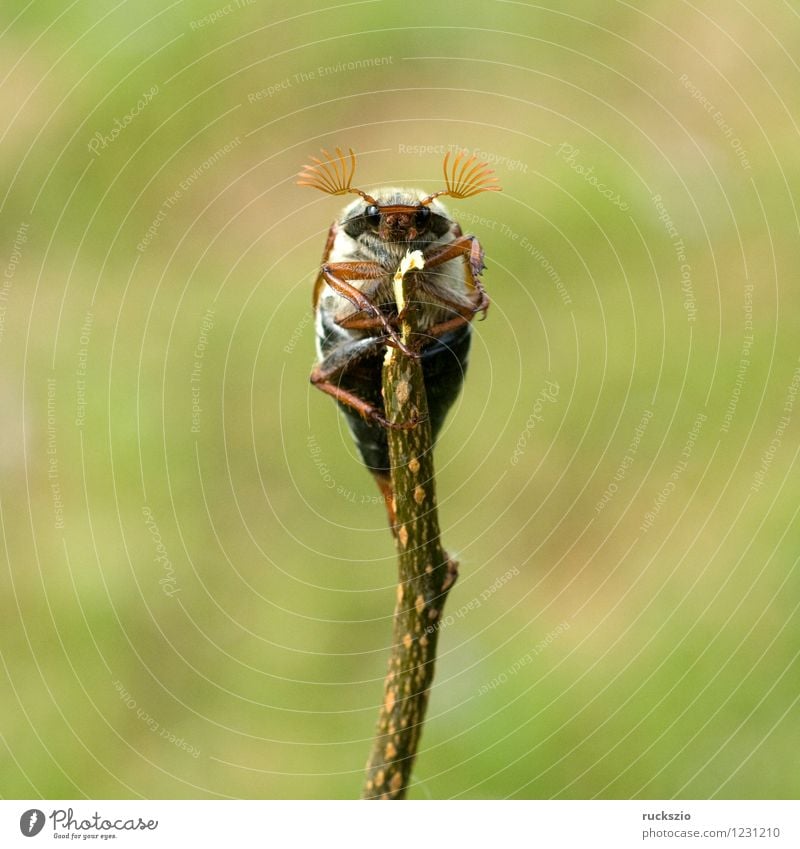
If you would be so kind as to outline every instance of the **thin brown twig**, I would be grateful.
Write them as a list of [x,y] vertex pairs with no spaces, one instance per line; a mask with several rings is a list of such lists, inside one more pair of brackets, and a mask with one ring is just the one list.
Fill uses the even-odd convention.
[[[457,564],[449,558],[441,545],[435,489],[431,428],[429,423],[425,387],[420,361],[390,348],[383,369],[384,404],[388,420],[395,423],[419,422],[411,429],[389,429],[388,434],[392,484],[396,511],[396,546],[398,555],[399,577],[393,627],[393,641],[374,744],[368,763],[362,798],[375,799],[400,799],[405,798],[425,719],[427,705],[434,672],[439,624],[447,594],[457,578]],[[402,331],[404,341],[413,339],[413,309],[409,309]]]

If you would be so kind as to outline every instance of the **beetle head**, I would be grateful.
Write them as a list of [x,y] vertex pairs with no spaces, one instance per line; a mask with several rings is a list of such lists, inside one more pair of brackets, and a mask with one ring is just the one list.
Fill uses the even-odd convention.
[[500,191],[496,178],[487,164],[463,152],[457,153],[451,163],[449,151],[444,157],[443,169],[446,188],[432,194],[396,189],[381,190],[377,198],[352,185],[356,164],[356,155],[351,148],[347,154],[337,147],[334,155],[323,149],[323,160],[312,156],[299,175],[298,185],[311,187],[332,195],[356,194],[362,199],[345,209],[343,221],[345,231],[352,237],[373,244],[377,241],[390,244],[418,247],[443,235],[453,225],[446,212],[436,199],[445,196],[458,199],[470,197],[484,191]]
[[405,245],[410,249],[420,248],[444,235],[453,225],[444,207],[436,201],[422,202],[429,198],[421,192],[407,189],[385,188],[375,192],[375,197],[355,201],[344,210],[341,221],[344,231],[353,238],[372,244],[378,240],[385,243]]

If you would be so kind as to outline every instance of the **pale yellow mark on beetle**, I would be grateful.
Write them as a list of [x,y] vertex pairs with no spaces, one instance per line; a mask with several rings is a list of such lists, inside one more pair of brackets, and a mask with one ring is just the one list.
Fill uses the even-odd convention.
[[408,464],[408,467],[412,474],[416,474],[419,472],[420,466],[419,460],[415,457],[416,458],[412,458]]
[[413,496],[416,503],[420,505],[425,501],[426,497],[425,491],[422,486],[417,486],[414,491]]
[[398,538],[403,548],[406,548],[408,541],[408,531],[404,524],[400,528],[398,532]]
[[425,600],[422,594],[419,594],[415,600],[415,608],[418,615],[421,615],[425,607]]
[[414,269],[423,269],[425,265],[425,260],[423,254],[420,250],[407,251],[401,262],[399,267],[394,276],[393,283],[395,298],[399,313],[405,308],[405,296],[403,288],[403,278],[408,271]]
[[[398,313],[402,313],[406,304],[403,283],[404,276],[409,270],[416,269],[423,269],[425,265],[425,261],[422,253],[419,249],[415,251],[407,251],[398,268],[394,275],[393,282],[393,286],[396,304],[398,309]],[[395,349],[387,345],[384,362],[387,364],[391,361]],[[404,342],[409,333],[407,323],[403,323],[402,332],[401,334]]]

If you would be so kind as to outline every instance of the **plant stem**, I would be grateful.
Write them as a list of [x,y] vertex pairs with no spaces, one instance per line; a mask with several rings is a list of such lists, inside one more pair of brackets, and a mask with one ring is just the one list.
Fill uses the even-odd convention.
[[[383,369],[384,404],[388,420],[394,423],[418,422],[412,429],[388,429],[391,478],[396,510],[396,546],[398,554],[399,578],[393,628],[393,642],[373,749],[367,765],[367,773],[362,796],[371,799],[401,799],[405,797],[424,722],[434,671],[439,623],[447,594],[457,578],[457,564],[449,558],[441,545],[435,489],[431,431],[421,361],[389,348]],[[402,329],[403,342],[413,339],[410,325],[405,323]],[[408,310],[410,323],[414,311]]]

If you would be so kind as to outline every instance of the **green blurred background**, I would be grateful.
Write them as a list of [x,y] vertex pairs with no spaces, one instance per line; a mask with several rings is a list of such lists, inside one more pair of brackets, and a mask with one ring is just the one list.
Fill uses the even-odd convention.
[[798,365],[798,10],[794,2],[680,4],[464,2],[232,2],[11,2],[1,10],[0,309],[0,582],[0,794],[5,797],[356,797],[370,746],[390,641],[396,565],[382,507],[332,402],[306,383],[314,359],[310,301],[314,274],[338,200],[294,186],[296,170],[322,146],[353,146],[360,154],[357,184],[441,187],[441,157],[416,146],[460,145],[493,162],[505,191],[451,204],[452,212],[485,244],[492,309],[476,331],[468,381],[436,449],[444,542],[461,562],[461,577],[450,597],[435,684],[411,797],[623,798],[796,797],[798,721]]

